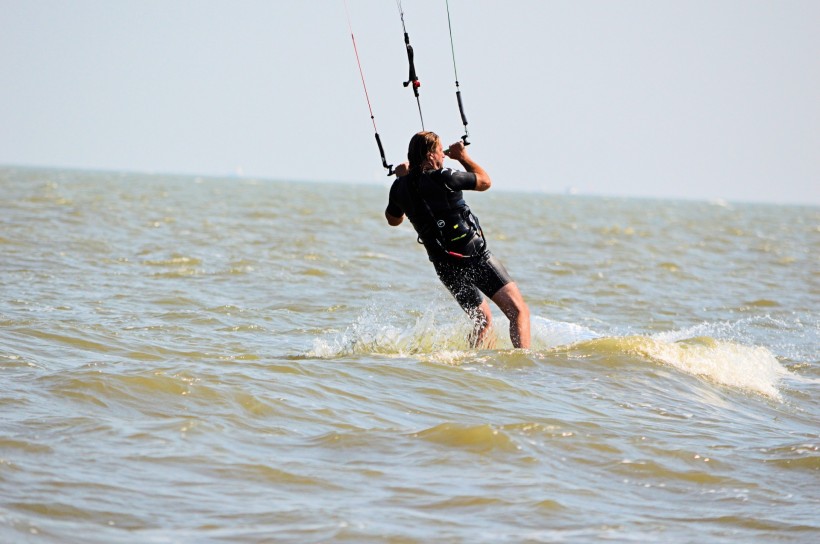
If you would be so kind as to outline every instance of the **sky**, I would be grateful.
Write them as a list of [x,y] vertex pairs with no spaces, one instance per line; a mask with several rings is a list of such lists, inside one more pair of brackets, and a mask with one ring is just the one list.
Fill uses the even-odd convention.
[[[292,180],[358,182],[388,185],[390,179],[382,167],[351,38],[352,27],[376,124],[390,163],[403,162],[410,137],[422,127],[412,90],[403,87],[408,68],[398,4],[393,0],[347,0],[349,27],[344,0],[0,0],[0,164]],[[449,0],[455,58],[470,136],[469,154],[490,173],[496,190],[633,197],[698,199],[820,205],[820,2],[813,0],[573,0]],[[415,53],[424,126],[450,144],[462,136],[445,0],[403,0],[404,19]]]

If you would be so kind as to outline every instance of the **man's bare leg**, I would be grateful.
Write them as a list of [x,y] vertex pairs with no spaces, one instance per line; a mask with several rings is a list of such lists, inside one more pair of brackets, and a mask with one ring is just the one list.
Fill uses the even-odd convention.
[[487,301],[483,300],[481,305],[468,313],[474,324],[473,330],[468,338],[469,344],[471,348],[493,349],[495,345],[495,338],[489,334],[492,326],[492,319],[490,307]]
[[528,349],[530,346],[530,315],[528,307],[523,298],[515,282],[511,282],[500,289],[492,298],[492,299],[509,319],[510,323],[510,338],[514,347]]

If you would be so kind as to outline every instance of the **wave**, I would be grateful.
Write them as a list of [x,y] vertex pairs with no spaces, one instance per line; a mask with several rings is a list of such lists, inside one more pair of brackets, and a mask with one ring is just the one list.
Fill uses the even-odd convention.
[[783,378],[791,374],[780,363],[771,351],[765,347],[749,346],[709,337],[701,337],[689,338],[671,342],[647,336],[626,336],[596,339],[584,343],[579,349],[596,353],[627,354],[646,360],[667,365],[685,373],[703,378],[722,385],[759,394],[781,401],[779,386]]
[[[755,393],[778,401],[782,400],[779,388],[783,379],[791,374],[768,347],[748,345],[729,339],[716,338],[703,334],[706,330],[728,329],[726,325],[714,326],[702,325],[686,329],[645,335],[612,336],[599,333],[582,325],[534,316],[532,320],[532,349],[528,352],[535,365],[551,355],[571,351],[571,357],[603,356],[606,360],[616,360],[625,356],[645,362],[667,365],[679,371],[731,388]],[[345,331],[328,337],[315,339],[308,357],[333,358],[355,355],[379,355],[409,357],[446,364],[458,364],[475,361],[477,355],[486,351],[470,349],[466,340],[471,327],[467,320],[453,320],[450,315],[430,310],[417,317],[411,325],[395,325],[385,315],[366,313]],[[508,321],[497,317],[494,329],[502,358],[512,356],[511,346],[505,337]]]

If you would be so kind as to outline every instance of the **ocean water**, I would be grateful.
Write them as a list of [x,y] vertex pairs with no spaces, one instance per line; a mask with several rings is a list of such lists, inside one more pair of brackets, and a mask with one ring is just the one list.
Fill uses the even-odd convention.
[[515,277],[533,314],[533,349],[512,350],[503,317],[494,306],[498,350],[470,350],[465,339],[471,324],[439,283],[409,225],[389,229],[383,218],[388,186],[307,183],[5,168],[0,173],[0,541],[12,543],[180,543],[349,542],[353,543],[644,542],[818,542],[820,536],[820,208],[507,193],[497,190],[466,195],[486,231],[491,248]]

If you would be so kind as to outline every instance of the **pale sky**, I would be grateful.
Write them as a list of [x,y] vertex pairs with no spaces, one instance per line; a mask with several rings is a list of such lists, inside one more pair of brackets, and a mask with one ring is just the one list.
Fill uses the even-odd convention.
[[[470,129],[472,157],[489,171],[497,190],[811,204],[820,206],[820,0],[554,1],[450,0],[458,74]],[[353,50],[343,0],[0,0],[0,164],[318,181],[389,183],[381,164]],[[408,139],[421,128],[413,93],[402,86],[408,70],[398,6],[394,0],[347,0],[377,125],[390,162],[404,161]],[[449,143],[461,136],[445,0],[403,0],[405,20],[415,53],[425,125]]]

